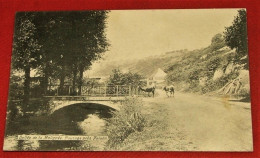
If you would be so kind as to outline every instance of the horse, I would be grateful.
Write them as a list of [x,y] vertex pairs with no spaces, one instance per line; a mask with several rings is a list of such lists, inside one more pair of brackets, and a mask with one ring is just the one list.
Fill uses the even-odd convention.
[[[166,86],[162,89],[167,93],[165,94],[169,97],[173,96],[171,97],[174,97],[174,91],[175,93],[174,88],[174,86],[172,85],[170,86]],[[170,95],[167,94],[170,93]]]
[[147,92],[149,97],[150,97],[150,93],[154,94],[153,95],[154,98],[155,88],[156,87],[141,88],[143,87],[138,86],[138,93],[141,89],[141,91],[146,92]]

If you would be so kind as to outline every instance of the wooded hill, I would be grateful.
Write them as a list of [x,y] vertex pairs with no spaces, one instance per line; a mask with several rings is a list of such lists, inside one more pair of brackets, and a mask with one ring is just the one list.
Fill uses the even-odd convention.
[[145,78],[146,78],[150,76],[156,71],[160,68],[164,70],[165,70],[171,65],[174,63],[179,62],[184,54],[188,53],[188,50],[178,50],[174,51],[168,52],[162,55],[160,55],[152,56],[137,60],[124,60],[109,62],[100,62],[101,66],[101,68],[94,72],[98,76],[109,76],[112,72],[112,70],[116,69],[120,69],[121,71],[126,72],[128,71],[133,73],[137,73],[141,75]]
[[220,94],[231,95],[245,96],[249,94],[249,79],[248,62],[244,63],[239,61],[247,60],[247,55],[240,58],[235,54],[237,54],[235,50],[231,50],[230,48],[226,46],[224,39],[221,34],[217,34],[217,35],[213,37],[211,45],[205,48],[198,50],[191,51],[182,56],[181,62],[177,62],[173,63],[166,69],[165,69],[168,74],[167,79],[168,82],[174,82],[177,89],[184,91],[189,91],[203,93],[215,92]]
[[224,38],[222,34],[217,34],[212,38],[211,45],[205,48],[190,51],[186,50],[178,50],[167,52],[162,55],[147,57],[147,58],[135,61],[124,62],[123,64],[116,66],[112,66],[112,64],[103,68],[99,73],[104,74],[111,72],[111,71],[107,69],[113,69],[118,68],[122,70],[127,70],[131,72],[139,74],[146,78],[152,74],[159,68],[163,69],[167,74],[166,82],[170,84],[174,84],[178,91],[194,92],[203,94],[205,93],[214,92],[219,94],[223,94],[243,96],[248,96],[249,92],[249,72],[246,64],[241,63],[236,61],[247,60],[247,55],[240,58],[237,57],[236,49],[231,49],[225,44]]

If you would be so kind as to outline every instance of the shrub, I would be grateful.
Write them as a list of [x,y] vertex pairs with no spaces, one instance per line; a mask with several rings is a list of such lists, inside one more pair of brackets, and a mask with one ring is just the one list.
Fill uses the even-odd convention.
[[232,73],[231,73],[227,75],[225,75],[216,80],[217,81],[210,80],[206,83],[205,87],[202,88],[202,93],[206,93],[208,92],[215,91],[221,88],[230,81],[234,79],[238,76],[238,73],[234,72]]
[[126,85],[139,86],[144,85],[146,84],[142,81],[141,80],[145,78],[137,73],[128,72],[126,73],[121,72],[119,69],[114,69],[108,80],[108,84],[113,85]]
[[119,111],[116,111],[112,113],[113,117],[109,119],[108,120],[107,134],[109,138],[108,142],[107,143],[107,147],[110,149],[117,149],[122,142],[132,133],[134,132],[138,132],[142,131],[145,126],[146,122],[145,119],[142,114],[141,111],[143,105],[141,100],[137,98],[132,98],[125,101],[124,101],[120,107]]
[[214,51],[215,51],[225,46],[225,44],[226,46],[225,41],[222,35],[223,34],[218,33],[220,34],[216,34],[212,39],[211,42],[211,46],[210,46],[213,52]]
[[250,88],[244,85],[242,85],[238,92],[235,94],[235,97],[242,99],[244,101],[250,102]]
[[23,78],[16,75],[14,74],[17,72],[11,71],[10,78],[9,93],[9,99],[18,100],[22,100],[23,94]]

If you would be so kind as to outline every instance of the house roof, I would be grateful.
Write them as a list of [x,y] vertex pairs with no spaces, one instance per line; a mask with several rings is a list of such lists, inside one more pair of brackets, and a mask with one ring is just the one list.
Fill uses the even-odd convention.
[[162,78],[166,77],[167,74],[160,68],[158,68],[157,71],[156,71],[149,77],[152,78]]

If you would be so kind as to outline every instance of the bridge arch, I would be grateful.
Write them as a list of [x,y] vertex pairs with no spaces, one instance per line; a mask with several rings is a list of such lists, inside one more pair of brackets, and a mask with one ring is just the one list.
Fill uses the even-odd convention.
[[94,104],[99,104],[107,106],[116,110],[119,110],[119,108],[121,104],[121,102],[119,101],[85,101],[69,100],[52,100],[50,104],[51,104],[50,113],[54,113],[53,112],[65,107],[68,106],[76,104],[83,104],[92,103],[94,107]]

